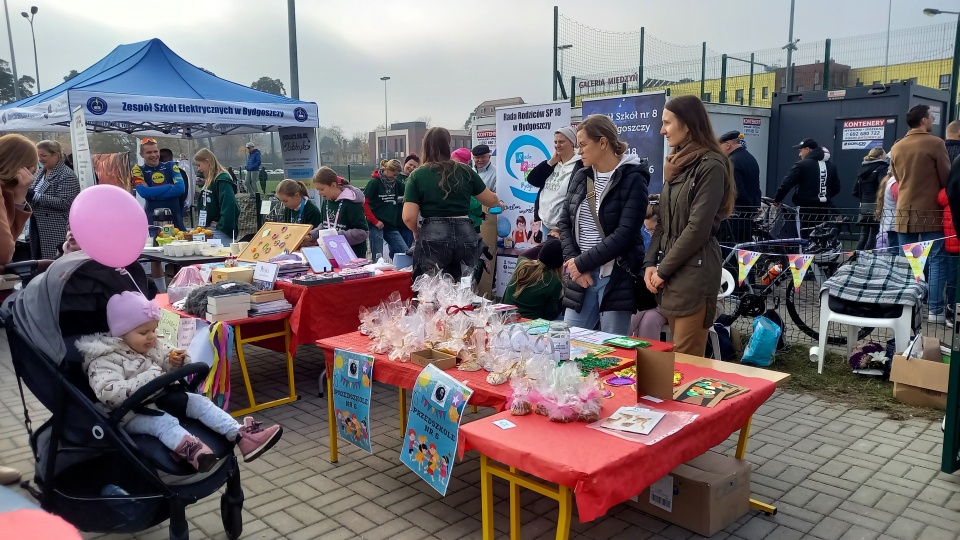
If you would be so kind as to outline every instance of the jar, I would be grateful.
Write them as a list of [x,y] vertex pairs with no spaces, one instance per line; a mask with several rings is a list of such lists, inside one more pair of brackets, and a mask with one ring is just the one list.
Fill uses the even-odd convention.
[[570,360],[570,328],[567,323],[560,321],[555,321],[550,323],[549,329],[547,335],[550,339],[555,359],[558,361],[566,361]]

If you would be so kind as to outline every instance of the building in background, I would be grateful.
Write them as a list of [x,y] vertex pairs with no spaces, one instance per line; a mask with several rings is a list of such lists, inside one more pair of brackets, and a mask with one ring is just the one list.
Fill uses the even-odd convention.
[[[385,136],[383,131],[372,131],[368,133],[369,149],[368,159],[371,164],[379,164],[380,160],[391,158],[401,159],[412,153],[422,155],[422,140],[428,128],[427,123],[420,121],[392,123]],[[450,130],[452,142],[452,150],[471,147],[471,133],[466,130]]]

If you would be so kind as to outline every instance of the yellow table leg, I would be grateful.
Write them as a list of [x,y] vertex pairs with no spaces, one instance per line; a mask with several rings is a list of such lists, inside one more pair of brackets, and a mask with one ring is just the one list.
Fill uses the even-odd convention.
[[492,476],[489,471],[489,461],[486,455],[480,454],[481,496],[482,536],[482,540],[495,540],[494,524]]
[[750,431],[752,420],[752,415],[740,430],[739,436],[737,444],[735,457],[742,460],[744,458]]
[[[737,459],[744,459],[752,421],[752,415],[740,430],[735,455]],[[768,515],[774,515],[778,512],[776,506],[751,498],[749,502],[751,508],[763,512]]]
[[289,398],[294,400],[298,399],[295,388],[294,362],[294,358],[290,351],[290,344],[292,333],[289,322],[289,318],[284,318],[284,343],[287,362],[288,381],[289,391]]
[[252,390],[252,386],[246,363],[242,345],[241,330],[239,326],[234,327],[235,333],[235,342],[238,358],[249,402],[248,409],[254,409],[256,406],[255,398]]
[[405,432],[404,432],[407,422],[407,412],[406,393],[406,389],[399,387],[399,428],[401,441],[405,438]]
[[331,463],[338,463],[338,439],[337,420],[335,417],[335,413],[333,397],[332,376],[328,372],[327,381],[327,388],[329,435],[330,457]]
[[[520,539],[521,535],[520,497],[520,486],[512,481],[510,481],[510,493],[509,497],[510,515],[510,533],[511,539]],[[517,469],[514,467],[509,467],[510,473],[517,474]]]
[[572,524],[572,490],[565,486],[560,485],[558,488],[559,510],[556,540],[569,540],[571,524]]
[[472,406],[472,411],[473,413],[477,413],[478,411],[478,407],[475,405]]

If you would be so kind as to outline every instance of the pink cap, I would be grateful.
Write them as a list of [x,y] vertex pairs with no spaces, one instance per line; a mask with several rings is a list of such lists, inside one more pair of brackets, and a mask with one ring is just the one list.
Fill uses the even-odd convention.
[[465,148],[461,148],[454,151],[451,156],[453,160],[464,164],[468,164],[472,158],[471,150]]
[[141,293],[126,291],[110,298],[107,305],[107,320],[111,335],[115,337],[121,337],[140,326],[150,321],[160,321],[160,308],[153,302],[145,298]]

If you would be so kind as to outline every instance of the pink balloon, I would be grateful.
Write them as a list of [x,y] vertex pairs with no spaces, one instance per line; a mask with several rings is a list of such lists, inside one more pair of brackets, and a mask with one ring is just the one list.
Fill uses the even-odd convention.
[[90,257],[103,265],[114,268],[124,267],[136,261],[142,253],[149,230],[145,212],[133,196],[119,187],[108,185],[97,185],[84,190],[78,195],[71,206],[69,219],[71,231],[77,242]]

